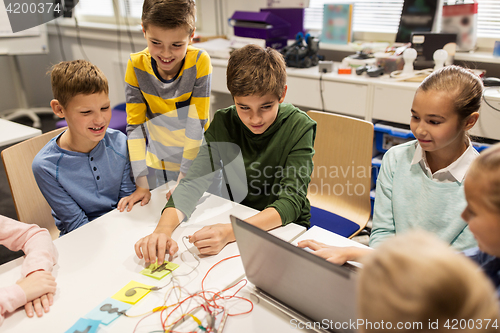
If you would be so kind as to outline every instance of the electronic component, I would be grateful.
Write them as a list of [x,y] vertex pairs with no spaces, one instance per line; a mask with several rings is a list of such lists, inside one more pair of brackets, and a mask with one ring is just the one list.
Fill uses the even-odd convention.
[[323,57],[318,55],[319,47],[319,39],[308,34],[307,33],[305,37],[300,31],[296,37],[296,41],[292,44],[281,49],[280,52],[283,54],[287,67],[309,68],[309,67],[318,65],[319,61],[323,59]]
[[370,67],[366,72],[369,77],[376,77],[380,76],[384,74],[384,70],[383,67]]
[[500,86],[500,80],[499,78],[489,77],[488,78],[484,78],[483,81],[484,86],[488,87],[491,86]]
[[362,75],[365,71],[369,77],[376,77],[380,76],[384,74],[384,70],[383,67],[377,66],[372,66],[364,65],[366,66],[361,66],[357,68],[356,69],[356,74],[358,75]]
[[319,72],[322,73],[329,73],[333,71],[333,61],[319,61]]
[[356,68],[356,73],[357,75],[361,75],[365,72],[371,67],[367,65],[363,65],[365,66],[360,66]]

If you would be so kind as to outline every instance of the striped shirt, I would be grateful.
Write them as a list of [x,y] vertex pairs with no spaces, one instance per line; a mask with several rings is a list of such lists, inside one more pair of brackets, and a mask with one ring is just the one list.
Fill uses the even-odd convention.
[[202,141],[204,130],[208,128],[209,122],[210,89],[212,68],[208,54],[204,51],[189,46],[180,71],[172,80],[164,80],[158,73],[155,60],[151,56],[147,48],[140,52],[131,54],[128,64],[125,78],[126,88],[127,129],[129,153],[134,177],[147,175],[147,166],[154,169],[186,172],[199,151],[199,147]]

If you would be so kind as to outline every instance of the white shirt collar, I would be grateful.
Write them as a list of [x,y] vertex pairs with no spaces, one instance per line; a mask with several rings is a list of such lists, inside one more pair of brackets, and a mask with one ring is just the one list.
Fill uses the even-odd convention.
[[464,179],[470,165],[479,154],[473,147],[469,138],[467,136],[467,149],[460,157],[448,166],[437,171],[433,175],[432,173],[426,159],[425,152],[416,141],[416,149],[412,161],[410,165],[419,164],[430,179],[437,182],[453,182],[457,181],[461,183]]

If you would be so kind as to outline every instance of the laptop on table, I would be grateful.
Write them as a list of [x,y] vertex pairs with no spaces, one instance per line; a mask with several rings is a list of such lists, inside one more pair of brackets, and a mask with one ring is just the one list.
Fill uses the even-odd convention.
[[319,332],[336,332],[349,333],[356,332],[357,311],[356,306],[356,285],[357,273],[351,268],[336,265],[291,244],[232,215],[231,222],[247,278],[256,288],[257,296],[269,302],[294,318],[301,321],[304,327]]

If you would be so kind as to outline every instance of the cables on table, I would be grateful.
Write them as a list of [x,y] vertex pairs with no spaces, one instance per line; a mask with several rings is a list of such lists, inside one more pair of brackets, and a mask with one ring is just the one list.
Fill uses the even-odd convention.
[[[243,279],[230,286],[218,291],[215,291],[206,289],[205,282],[210,273],[220,264],[228,260],[239,257],[239,255],[231,256],[223,259],[211,266],[201,281],[201,289],[193,294],[189,292],[179,284],[178,277],[192,274],[199,266],[201,261],[198,255],[190,250],[185,241],[189,237],[183,237],[182,241],[189,253],[196,259],[197,263],[188,273],[178,274],[172,271],[171,274],[171,281],[165,285],[160,287],[155,287],[151,290],[159,290],[164,288],[171,284],[173,285],[165,294],[163,305],[156,307],[148,312],[138,315],[134,315],[124,314],[128,317],[142,317],[136,325],[133,332],[135,332],[142,321],[155,313],[160,312],[160,321],[164,332],[178,332],[181,325],[188,320],[192,320],[196,323],[197,327],[196,331],[203,332],[219,332],[219,329],[223,327],[228,316],[236,316],[245,314],[253,311],[253,302],[245,297],[235,296],[247,285],[247,280]],[[241,300],[250,303],[249,310],[234,313],[230,313],[227,302],[233,300]],[[222,316],[218,329],[216,329],[216,317]],[[169,301],[173,296],[177,299],[169,304]],[[230,295],[225,295],[228,291]]]

